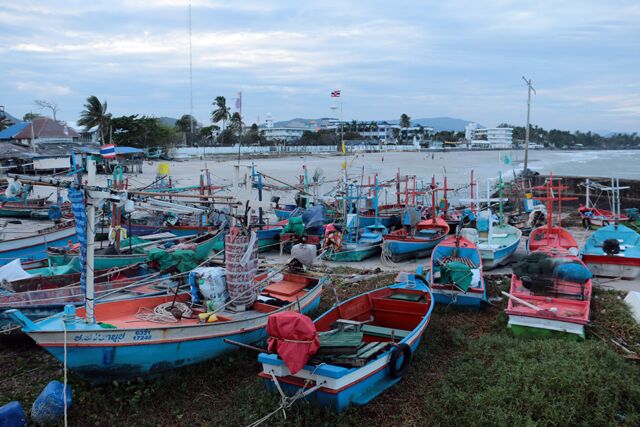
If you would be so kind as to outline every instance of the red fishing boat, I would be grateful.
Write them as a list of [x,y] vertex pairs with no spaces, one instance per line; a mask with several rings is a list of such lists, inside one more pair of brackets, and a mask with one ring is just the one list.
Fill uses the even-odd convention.
[[[560,178],[554,178],[552,174],[542,186],[533,188],[539,190],[545,190],[546,196],[542,197],[535,197],[537,200],[546,201],[547,205],[548,219],[547,224],[532,230],[526,243],[527,252],[531,253],[546,248],[562,248],[567,250],[574,254],[578,254],[578,245],[572,234],[561,226],[562,210],[562,201],[577,200],[575,197],[562,197],[561,192],[568,188],[560,184],[554,185],[554,180],[559,182]],[[554,226],[554,214],[553,210],[555,201],[558,201],[557,224]]]

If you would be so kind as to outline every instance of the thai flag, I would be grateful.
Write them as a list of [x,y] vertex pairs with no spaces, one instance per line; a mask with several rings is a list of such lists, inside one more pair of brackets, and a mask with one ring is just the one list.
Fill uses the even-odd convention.
[[331,97],[339,97],[341,96],[341,92],[340,90],[336,90],[331,92]]
[[115,149],[115,145],[113,144],[109,144],[101,147],[100,152],[101,156],[104,158],[114,158],[116,155]]

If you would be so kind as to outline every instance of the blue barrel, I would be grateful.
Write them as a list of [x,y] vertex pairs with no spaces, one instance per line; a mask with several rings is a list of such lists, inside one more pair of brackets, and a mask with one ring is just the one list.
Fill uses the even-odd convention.
[[[42,426],[51,425],[58,425],[64,416],[64,404],[63,395],[64,385],[58,381],[51,381],[43,390],[33,404],[31,412],[31,419],[37,424]],[[70,408],[72,399],[71,387],[67,384],[66,397],[67,410]]]
[[1,407],[0,408],[0,427],[23,427],[27,425],[27,418],[25,413],[18,401],[13,401]]

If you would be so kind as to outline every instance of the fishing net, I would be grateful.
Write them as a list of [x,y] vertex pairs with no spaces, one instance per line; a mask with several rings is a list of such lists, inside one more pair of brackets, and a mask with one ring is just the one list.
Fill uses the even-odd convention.
[[195,269],[198,265],[196,258],[196,253],[192,250],[177,250],[170,252],[158,249],[151,249],[148,253],[146,261],[149,262],[157,262],[161,270],[167,270],[175,268],[178,272],[187,272]]
[[472,283],[473,275],[471,267],[464,263],[457,261],[450,261],[443,266],[442,271],[444,283],[453,283],[465,292],[469,289]]
[[303,221],[301,217],[293,217],[289,219],[287,224],[283,229],[281,233],[282,234],[292,233],[298,236],[302,236],[304,232],[305,228]]

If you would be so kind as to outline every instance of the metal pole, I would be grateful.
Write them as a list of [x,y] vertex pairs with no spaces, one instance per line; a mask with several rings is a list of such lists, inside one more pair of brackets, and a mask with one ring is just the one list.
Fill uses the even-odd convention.
[[[91,324],[95,323],[94,300],[94,273],[95,229],[95,208],[94,201],[85,195],[87,206],[87,229],[86,233],[87,243],[86,268],[86,285],[85,308],[85,322]],[[88,186],[95,186],[96,165],[94,160],[88,160]]]
[[528,168],[528,154],[530,131],[530,115],[531,93],[532,89],[535,94],[536,92],[532,85],[532,80],[530,79],[527,80],[524,76],[522,78],[526,83],[528,87],[527,113],[527,119],[525,133],[525,146],[524,169],[524,174],[526,175]]

